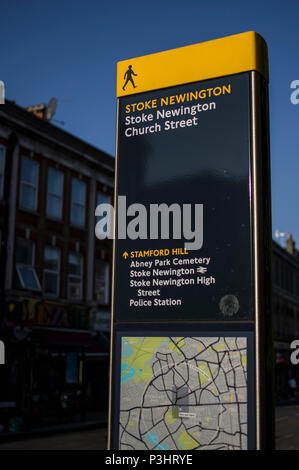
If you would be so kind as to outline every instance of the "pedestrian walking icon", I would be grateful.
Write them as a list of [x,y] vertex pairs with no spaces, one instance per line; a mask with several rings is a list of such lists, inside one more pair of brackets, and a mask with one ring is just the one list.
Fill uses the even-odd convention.
[[125,88],[128,82],[130,81],[135,89],[136,87],[134,83],[134,79],[133,81],[132,75],[137,76],[132,69],[132,65],[129,65],[128,69],[125,74],[124,76],[124,80],[126,80],[125,85],[124,83],[123,89],[125,92]]

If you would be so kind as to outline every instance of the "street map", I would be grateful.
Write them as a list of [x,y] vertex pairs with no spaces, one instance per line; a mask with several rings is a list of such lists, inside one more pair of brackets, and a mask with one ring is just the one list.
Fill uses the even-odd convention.
[[247,449],[248,440],[247,395],[247,337],[224,337],[152,337],[122,337],[120,398],[119,450],[230,450]]

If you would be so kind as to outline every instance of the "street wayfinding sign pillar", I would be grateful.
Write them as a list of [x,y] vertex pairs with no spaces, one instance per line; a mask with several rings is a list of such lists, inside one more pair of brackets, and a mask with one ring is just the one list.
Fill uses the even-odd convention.
[[120,62],[117,71],[117,95],[118,101],[115,205],[115,236],[114,247],[109,432],[109,449],[138,450],[264,449],[272,446],[272,355],[270,178],[268,116],[268,70],[267,47],[263,39],[254,31]]

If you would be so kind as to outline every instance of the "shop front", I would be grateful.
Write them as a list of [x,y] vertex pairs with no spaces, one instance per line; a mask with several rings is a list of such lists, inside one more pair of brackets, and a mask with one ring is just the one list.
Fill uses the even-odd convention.
[[[56,325],[53,316],[54,306],[35,302],[25,298],[22,302],[10,302],[7,306],[8,314],[2,324],[1,334],[6,346],[6,365],[1,367],[0,416],[0,429],[5,432],[14,432],[46,426],[83,421],[107,408],[109,354],[109,342],[103,333],[89,330],[88,309],[67,307],[55,304],[56,314]],[[74,328],[72,321],[86,328]],[[52,315],[47,314],[52,311]]]

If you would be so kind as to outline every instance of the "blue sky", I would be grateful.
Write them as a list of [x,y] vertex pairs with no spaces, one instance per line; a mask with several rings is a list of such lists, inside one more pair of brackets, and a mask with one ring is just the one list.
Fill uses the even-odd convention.
[[299,246],[299,218],[298,213],[299,183],[299,106],[290,103],[290,84],[292,80],[299,80],[299,63],[298,56],[299,30],[298,26],[299,2],[271,0],[243,2],[232,0],[197,1],[155,0],[150,1],[64,0],[2,0],[1,5],[1,27],[0,32],[1,46],[0,79],[6,83],[6,96],[22,106],[47,102],[54,96],[59,100],[55,119],[66,122],[63,128],[113,155],[115,151],[116,88],[116,61],[252,30],[259,32],[268,43],[270,66],[270,110],[273,230],[291,232]]

